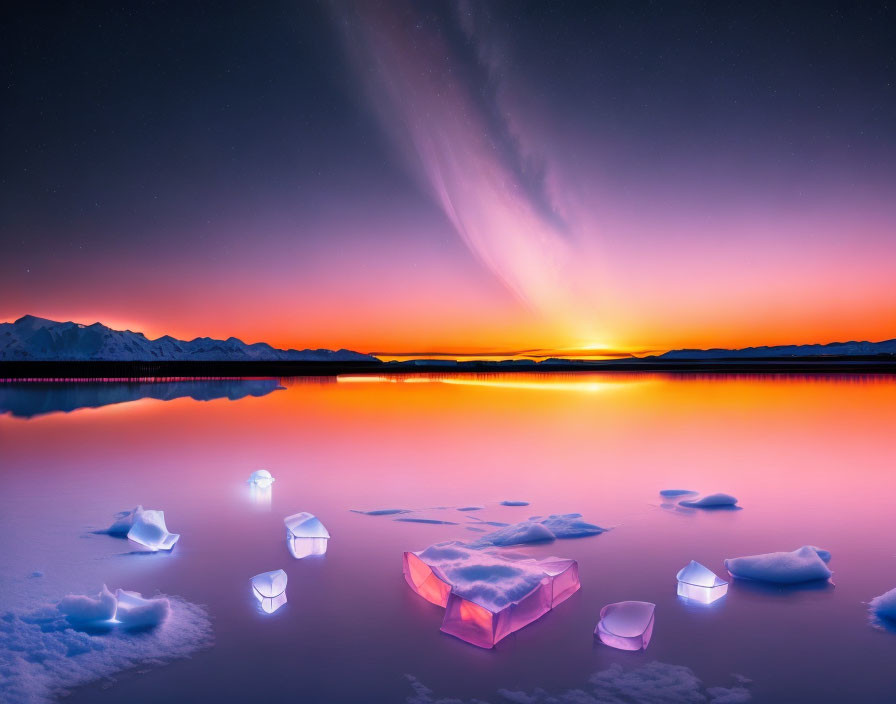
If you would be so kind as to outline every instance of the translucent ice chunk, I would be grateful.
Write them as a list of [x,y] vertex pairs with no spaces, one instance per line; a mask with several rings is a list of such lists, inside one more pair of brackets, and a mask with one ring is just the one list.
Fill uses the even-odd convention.
[[281,569],[256,575],[251,580],[251,584],[253,593],[260,603],[263,610],[268,613],[273,613],[287,602],[285,590],[287,585],[287,574]]
[[164,514],[163,510],[143,510],[139,506],[135,513],[133,524],[127,534],[128,539],[138,543],[154,551],[161,550],[171,550],[179,538],[179,534],[169,533],[165,524]]
[[262,489],[268,488],[275,480],[269,471],[264,469],[253,471],[249,479],[249,483]]
[[625,601],[607,605],[600,611],[600,619],[595,630],[595,635],[606,645],[623,650],[637,650],[646,649],[651,638],[654,625],[654,617],[655,607],[653,603],[637,601]]
[[116,591],[117,609],[115,619],[124,629],[146,629],[156,627],[165,621],[171,612],[170,601],[165,598],[145,599],[140,593],[119,589]]
[[711,603],[727,594],[728,582],[720,578],[702,564],[692,560],[688,565],[680,570],[677,575],[678,584],[677,591],[679,596],[706,604]]
[[679,505],[692,508],[712,508],[735,507],[737,503],[737,498],[731,495],[722,493],[707,495],[695,500],[684,500],[679,502]]
[[326,551],[330,534],[318,518],[307,512],[301,512],[285,518],[287,545],[293,557],[300,559],[312,555],[323,555]]
[[85,595],[68,595],[59,602],[57,608],[73,626],[87,626],[111,623],[115,619],[117,606],[117,598],[104,584],[97,598]]
[[138,513],[143,511],[143,506],[137,506],[135,509],[123,511],[115,514],[115,521],[105,532],[111,535],[125,537],[130,530]]
[[487,550],[477,550],[458,542],[437,543],[423,551],[403,553],[403,570],[406,581],[416,593],[431,602],[446,608],[441,630],[479,647],[491,648],[504,637],[536,620],[579,590],[578,566],[575,560],[552,557],[540,560],[530,559],[512,559]]
[[735,558],[725,560],[725,567],[733,577],[785,584],[828,579],[832,573],[826,564],[830,557],[830,553],[813,546],[804,546],[792,552],[780,552]]

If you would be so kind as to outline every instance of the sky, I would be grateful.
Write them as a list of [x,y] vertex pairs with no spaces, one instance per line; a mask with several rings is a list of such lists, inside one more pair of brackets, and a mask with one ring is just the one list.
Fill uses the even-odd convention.
[[896,9],[882,3],[568,2],[332,2],[75,4],[22,3],[2,10],[0,146],[0,321],[29,314],[186,338],[235,336],[285,347],[343,347],[386,355],[516,353],[533,350],[572,354],[896,338]]

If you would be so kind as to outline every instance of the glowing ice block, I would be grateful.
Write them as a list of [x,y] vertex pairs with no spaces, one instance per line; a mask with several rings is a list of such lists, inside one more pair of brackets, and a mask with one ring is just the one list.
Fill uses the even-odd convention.
[[299,559],[313,555],[321,555],[326,552],[330,534],[318,518],[307,512],[301,512],[285,518],[287,547],[294,558]]
[[604,644],[618,649],[634,651],[647,648],[653,632],[655,607],[653,603],[637,601],[625,601],[607,605],[600,611],[600,619],[595,630],[595,634]]
[[536,620],[565,600],[580,588],[577,564],[575,560],[552,557],[541,559],[512,559],[492,551],[473,549],[460,542],[437,543],[420,552],[405,552],[403,556],[403,571],[405,579],[414,592],[431,602],[445,608],[441,630],[479,647],[490,648],[506,636]]
[[263,489],[269,488],[275,480],[269,471],[264,469],[253,471],[248,481],[253,486]]
[[804,546],[792,552],[779,552],[735,558],[725,560],[725,567],[733,577],[783,584],[791,584],[809,581],[830,579],[832,572],[826,565],[831,556],[829,552],[813,546]]
[[711,603],[727,594],[728,582],[720,578],[702,564],[692,560],[689,564],[680,570],[677,575],[678,584],[677,591],[678,595],[705,604]]
[[164,512],[160,510],[144,510],[139,507],[135,512],[133,523],[127,534],[127,538],[154,551],[161,550],[171,550],[181,535],[170,533],[167,529],[164,517]]
[[115,619],[123,628],[135,630],[152,628],[159,625],[165,621],[170,613],[170,601],[165,598],[143,598],[140,593],[119,589],[116,591],[117,607]]
[[281,569],[253,576],[251,583],[253,593],[260,603],[263,610],[267,613],[273,613],[287,602],[286,594],[287,574]]

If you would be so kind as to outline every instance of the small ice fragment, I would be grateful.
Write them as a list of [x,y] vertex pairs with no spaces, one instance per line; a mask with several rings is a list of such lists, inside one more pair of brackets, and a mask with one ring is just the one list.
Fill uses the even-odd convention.
[[284,518],[284,523],[286,527],[286,538],[288,547],[293,557],[300,559],[312,555],[321,555],[326,552],[330,534],[318,518],[307,512],[301,512]]
[[143,511],[142,506],[137,506],[135,509],[123,511],[115,514],[115,521],[105,532],[110,535],[117,536],[126,537],[131,528],[138,513]]
[[[872,599],[869,603],[869,609],[872,615],[879,621],[884,621],[890,626],[896,626],[896,587]],[[883,625],[879,623],[875,625]]]
[[281,569],[254,576],[251,580],[253,594],[259,601],[263,610],[267,613],[273,613],[287,602],[285,590],[287,585],[287,574]]
[[577,562],[573,560],[552,557],[540,560],[530,558],[516,559],[490,551],[476,550],[460,542],[443,542],[418,552],[405,552],[403,558],[403,573],[411,589],[420,596],[446,609],[441,630],[479,647],[491,648],[504,637],[536,620],[564,601],[580,588]]
[[728,582],[720,578],[702,564],[692,560],[689,564],[680,570],[677,575],[678,584],[677,589],[677,594],[688,599],[708,604],[724,596],[727,592]]
[[485,507],[479,506],[466,506],[464,507],[460,507],[456,509],[459,511],[465,512],[482,510]]
[[115,619],[117,606],[116,596],[104,584],[97,598],[85,595],[68,595],[59,602],[57,608],[73,626],[87,626],[110,623]]
[[737,498],[731,495],[722,493],[716,493],[693,500],[684,500],[679,502],[679,505],[692,508],[710,508],[735,507],[737,503]]
[[515,507],[520,506],[528,506],[530,502],[524,501],[516,501],[508,500],[500,502],[500,505],[505,506]]
[[816,580],[827,580],[832,573],[825,563],[830,559],[830,553],[811,546],[804,546],[792,552],[779,552],[728,559],[724,561],[725,567],[733,577],[783,584],[791,584]]
[[28,576],[31,578],[40,578],[44,576],[44,573],[41,571],[34,571]]
[[426,524],[439,525],[459,525],[455,522],[436,519],[420,518],[395,518],[394,521]]
[[164,550],[171,550],[179,538],[179,534],[169,533],[165,523],[163,510],[145,510],[139,507],[135,511],[133,524],[127,534],[128,539],[149,548],[153,551]]
[[559,539],[585,537],[602,533],[607,530],[593,524],[588,523],[581,519],[583,514],[575,513],[552,515],[538,522],[546,527]]
[[692,495],[697,493],[696,491],[680,489],[664,489],[659,492],[660,495],[666,497],[676,497],[688,495]]
[[171,611],[169,599],[163,598],[145,599],[140,593],[120,589],[116,590],[117,608],[115,619],[124,629],[135,630],[152,628],[162,624],[167,618]]
[[352,509],[351,512],[372,516],[382,516],[402,514],[411,512],[407,509],[378,509],[366,511]]
[[655,604],[641,601],[625,601],[607,605],[600,611],[600,619],[595,630],[595,634],[604,644],[618,649],[631,651],[645,649],[648,645],[651,638],[654,625]]
[[252,472],[249,479],[249,483],[259,488],[264,489],[269,488],[275,480],[275,479],[267,469],[260,469]]

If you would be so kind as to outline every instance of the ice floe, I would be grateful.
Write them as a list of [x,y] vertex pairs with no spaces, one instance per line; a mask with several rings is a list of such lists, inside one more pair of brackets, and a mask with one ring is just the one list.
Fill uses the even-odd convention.
[[164,512],[160,510],[145,510],[139,507],[135,511],[132,524],[127,533],[127,538],[153,551],[162,550],[171,550],[181,535],[168,532],[165,522]]
[[517,507],[524,506],[528,506],[530,502],[526,501],[510,500],[500,501],[500,506]]
[[600,612],[600,619],[593,633],[606,645],[623,650],[639,650],[646,649],[652,636],[655,620],[655,604],[649,602],[635,601],[626,601],[605,605]]
[[300,512],[284,518],[284,523],[286,527],[286,539],[288,548],[293,557],[300,559],[313,555],[323,555],[326,551],[330,534],[318,518],[307,512]]
[[677,594],[682,597],[705,604],[709,604],[726,595],[728,588],[728,582],[719,578],[716,574],[700,563],[693,560],[677,573]]
[[442,520],[438,519],[410,517],[393,518],[393,520],[400,522],[405,522],[438,525],[458,525],[457,522]]
[[479,647],[491,648],[504,637],[534,621],[565,600],[579,589],[578,566],[575,560],[551,557],[539,560],[530,558],[516,559],[487,550],[478,550],[459,542],[442,542],[418,552],[405,552],[403,556],[403,572],[407,582],[414,592],[431,602],[445,608],[441,630]]
[[248,482],[252,485],[261,489],[267,489],[272,485],[275,479],[269,471],[265,469],[260,469],[252,472],[249,478]]
[[693,495],[699,493],[693,490],[679,489],[664,489],[659,492],[660,495],[664,497],[671,498],[688,495]]
[[362,510],[350,509],[354,513],[372,516],[384,516],[402,514],[412,512],[408,509],[403,509],[393,508],[391,509],[378,509],[366,511]]
[[683,500],[678,503],[681,506],[692,508],[741,508],[737,506],[737,498],[731,495],[723,493],[717,493],[706,495],[694,500]]
[[263,611],[267,613],[273,613],[287,602],[286,589],[288,578],[284,570],[280,569],[259,574],[251,578],[250,582],[253,594],[259,602]]
[[472,546],[481,548],[491,546],[504,547],[508,546],[551,541],[555,539],[566,539],[584,537],[604,533],[606,529],[584,521],[580,513],[550,515],[546,518],[537,517],[501,528],[478,539]]
[[829,552],[813,546],[804,546],[791,552],[778,552],[726,559],[724,563],[726,568],[733,577],[782,584],[792,584],[817,580],[827,580],[833,574],[826,564],[831,556]]

